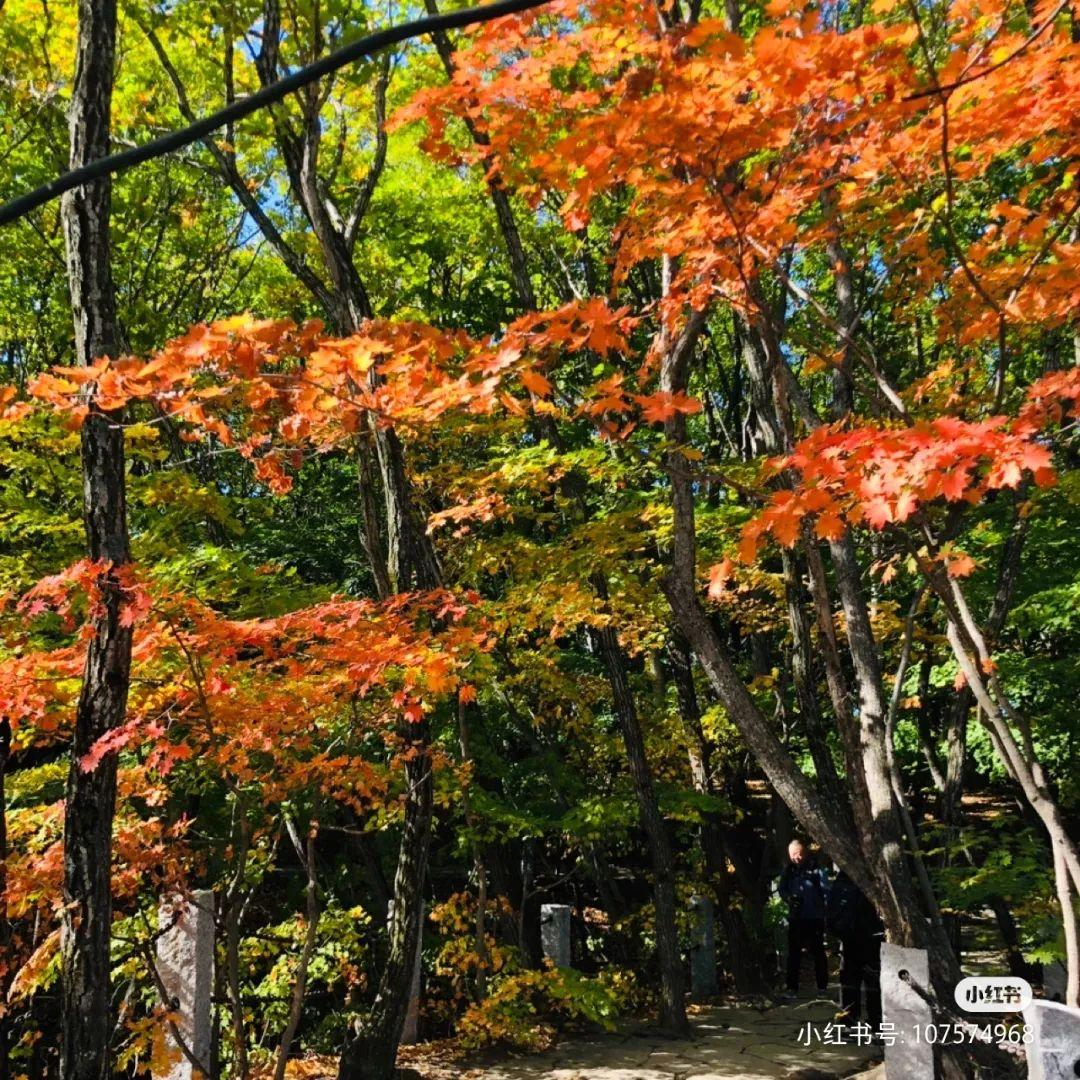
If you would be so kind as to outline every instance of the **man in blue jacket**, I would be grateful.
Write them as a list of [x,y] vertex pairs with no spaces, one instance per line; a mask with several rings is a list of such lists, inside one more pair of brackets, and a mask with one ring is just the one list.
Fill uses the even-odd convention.
[[808,951],[813,959],[818,992],[826,992],[828,984],[828,973],[824,939],[825,917],[829,883],[825,870],[818,866],[802,841],[795,838],[788,846],[788,863],[781,875],[777,891],[789,908],[787,974],[787,990],[792,996],[798,993],[800,968],[803,950]]

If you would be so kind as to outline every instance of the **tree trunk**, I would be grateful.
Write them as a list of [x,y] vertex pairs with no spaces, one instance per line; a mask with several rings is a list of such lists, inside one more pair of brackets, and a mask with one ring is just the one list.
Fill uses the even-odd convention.
[[[914,890],[904,857],[902,837],[888,764],[886,745],[886,706],[879,657],[862,591],[853,542],[849,535],[830,544],[835,579],[845,617],[845,630],[858,694],[859,770],[862,782],[855,807],[864,856],[878,885],[873,892],[885,904],[881,915],[893,940],[906,945],[914,944],[918,911]],[[791,445],[791,420],[780,370],[785,361],[779,350],[778,331],[771,321],[769,309],[754,289],[753,294],[758,303],[758,321],[745,329],[751,348],[743,347],[762,438],[767,452],[774,453]],[[798,583],[789,553],[783,554],[789,617],[795,642],[798,674],[805,685],[809,682],[803,666],[808,662],[809,636],[802,604],[798,602]],[[808,737],[812,736],[812,725],[807,725]]]
[[789,624],[792,635],[792,672],[803,730],[819,782],[838,800],[847,800],[836,771],[827,740],[827,731],[821,713],[814,675],[813,650],[803,588],[794,553],[786,549],[781,553]]
[[[1053,853],[1056,887],[1062,915],[1068,965],[1066,1005],[1080,1006],[1080,917],[1077,912],[1076,898],[1080,893],[1080,853],[1065,824],[1061,810],[1046,783],[1041,764],[1035,755],[1029,724],[1012,706],[993,670],[986,671],[989,655],[985,639],[972,618],[964,597],[956,583],[931,569],[926,569],[927,576],[947,606],[949,643],[979,706],[983,722],[996,753],[1013,779],[1019,784],[1028,803],[1041,820],[1047,832]],[[1015,738],[1014,727],[1020,731],[1021,743]]]
[[[657,945],[661,978],[661,1020],[664,1028],[682,1035],[689,1030],[685,1010],[683,969],[676,928],[674,855],[666,824],[660,811],[648,766],[641,726],[627,676],[625,658],[615,630],[610,624],[591,632],[605,666],[613,697],[615,712],[620,724],[638,804],[640,820],[647,837],[654,877],[654,899]],[[593,583],[602,601],[607,599],[606,582],[598,575]]]
[[[933,902],[925,916],[920,912],[915,885],[905,852],[902,808],[898,802],[891,771],[887,709],[881,667],[851,533],[829,543],[858,702],[854,716],[845,707],[837,714],[842,726],[854,719],[855,731],[847,734],[847,741],[857,736],[857,759],[851,762],[854,767],[853,810],[864,861],[872,876],[871,888],[859,885],[878,910],[891,940],[900,944],[930,947],[933,982],[940,993],[948,993],[959,977],[959,970]],[[785,447],[792,442],[789,373],[780,346],[781,324],[752,281],[751,293],[757,307],[762,353],[767,357],[777,429],[783,433]],[[818,604],[826,606],[825,617],[832,619],[820,566],[811,576],[817,578]],[[811,426],[819,422],[811,411],[805,418]],[[763,373],[751,370],[751,381],[756,383]]]
[[[665,433],[673,448],[667,458],[674,514],[674,527],[671,568],[662,585],[679,629],[696,655],[722,704],[775,790],[811,835],[826,847],[830,855],[864,891],[873,889],[853,826],[841,807],[822,799],[788,753],[749,694],[700,603],[696,589],[696,543],[693,489],[686,456],[677,449],[686,441],[685,417],[678,413],[666,422]],[[661,390],[672,393],[685,391],[690,360],[698,337],[705,322],[705,312],[691,312],[680,336],[665,347],[660,374]]]
[[[358,1031],[347,1039],[339,1064],[338,1080],[391,1080],[411,994],[413,965],[420,940],[424,885],[429,854],[433,805],[433,783],[429,725],[426,716],[418,722],[401,724],[400,734],[404,742],[405,802],[404,822],[394,882],[394,910],[388,926],[389,946],[374,1005]],[[388,430],[389,446],[397,450],[396,465],[384,489],[396,492],[405,527],[398,535],[391,575],[396,589],[433,589],[439,586],[438,568],[428,535],[415,526],[400,441]]]
[[[462,803],[466,827],[471,834],[470,845],[477,885],[477,908],[475,920],[475,948],[477,959],[476,998],[481,1001],[486,996],[487,978],[490,959],[487,943],[487,868],[484,856],[483,843],[479,835],[477,820],[472,810],[469,788],[466,784],[462,791]],[[468,714],[469,706],[459,697],[457,708],[459,744],[463,764],[472,765]]]
[[[338,1071],[342,1080],[386,1080],[392,1075],[409,1000],[412,966],[420,936],[420,921],[432,821],[433,784],[427,720],[401,726],[408,755],[405,762],[405,817],[394,882],[394,913],[389,924],[389,955],[381,976],[374,1007],[357,1033],[348,1037]],[[318,173],[321,130],[319,93],[311,89],[301,101],[302,124],[299,134],[279,123],[275,136],[287,170],[291,192],[312,226],[331,285],[329,315],[339,333],[354,334],[373,313],[371,301],[352,258],[352,237],[369,203],[385,154],[379,156],[356,206],[352,231],[342,222],[323,191]],[[436,589],[441,583],[441,574],[432,543],[415,503],[406,467],[404,447],[393,429],[380,427],[371,416],[368,425],[374,444],[385,501],[387,574],[374,560],[372,570],[380,593]],[[255,60],[261,82],[266,86],[279,76],[280,0],[265,0],[261,49]],[[375,515],[372,504],[372,471],[365,466],[366,447],[360,447],[358,459],[366,550],[371,559],[380,561],[382,548],[375,540]],[[381,86],[384,94],[387,68]]]
[[[696,546],[693,490],[687,459],[678,449],[686,440],[685,416],[676,413],[664,426],[671,447],[666,460],[672,491],[674,522],[672,565],[662,585],[680,629],[696,653],[728,714],[781,798],[800,822],[878,908],[892,941],[931,948],[933,983],[942,993],[956,983],[957,966],[939,925],[928,925],[919,915],[913,883],[904,855],[884,743],[885,710],[878,661],[865,607],[857,605],[858,574],[852,551],[841,542],[834,545],[833,554],[844,607],[860,692],[859,726],[871,821],[860,821],[857,834],[847,806],[840,807],[814,790],[754,703],[702,607],[696,592]],[[704,312],[691,312],[678,339],[667,344],[662,353],[660,386],[669,393],[685,391],[693,349],[705,317]]]
[[433,797],[427,720],[412,725],[411,744],[418,752],[408,757],[405,766],[407,789],[404,825],[394,883],[394,908],[389,927],[389,951],[381,976],[375,1002],[359,1031],[347,1040],[341,1056],[338,1075],[339,1080],[390,1080],[394,1073],[397,1054],[411,994],[413,965],[420,941],[424,883],[429,852]]
[[[85,771],[80,762],[98,740],[123,722],[129,685],[132,630],[121,622],[123,594],[116,570],[128,563],[123,433],[116,416],[95,409],[91,390],[90,411],[82,427],[83,497],[88,556],[102,563],[100,613],[94,618],[77,709],[65,805],[64,892],[61,944],[61,1072],[67,1080],[101,1080],[110,1074],[109,1040],[113,1025],[110,1008],[111,840],[115,802],[117,757],[107,753],[93,770]],[[121,353],[109,251],[110,179],[105,177],[65,194],[61,207],[78,363],[86,367],[102,356],[116,357]],[[116,26],[115,0],[80,0],[76,67],[70,113],[71,168],[77,168],[108,153]]]
[[866,783],[870,816],[864,836],[864,850],[878,882],[877,894],[885,901],[882,916],[891,939],[902,945],[915,945],[919,936],[919,911],[914,887],[905,858],[903,841],[886,749],[886,706],[879,658],[859,580],[860,573],[850,535],[829,544],[859,696],[858,713],[863,770]]
[[[715,891],[718,915],[724,934],[731,974],[737,992],[749,995],[762,994],[766,988],[762,975],[760,948],[755,946],[739,909],[733,905],[724,842],[724,826],[717,813],[703,813],[700,840],[706,871]],[[668,650],[677,697],[679,712],[687,738],[692,780],[696,791],[709,795],[717,795],[710,768],[710,747],[702,730],[700,709],[693,679],[691,655],[685,640],[674,632]]]
[[286,1072],[293,1042],[301,1020],[310,962],[316,946],[318,936],[319,908],[314,839],[314,834],[310,830],[303,844],[291,821],[285,819],[298,856],[303,862],[307,880],[305,889],[307,926],[295,977],[286,1025],[281,1037],[274,1067],[273,1080],[285,1080]]

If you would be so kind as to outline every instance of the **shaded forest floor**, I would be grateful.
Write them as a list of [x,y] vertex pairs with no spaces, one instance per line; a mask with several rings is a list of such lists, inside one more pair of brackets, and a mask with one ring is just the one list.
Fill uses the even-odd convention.
[[[861,1074],[881,1061],[882,1049],[874,1046],[805,1044],[798,1037],[810,1022],[820,1031],[833,1018],[837,1005],[830,999],[813,999],[782,1006],[758,1007],[748,1004],[696,1006],[691,1010],[692,1037],[674,1040],[638,1023],[628,1022],[615,1031],[569,1037],[548,1051],[534,1054],[491,1054],[469,1059],[448,1040],[402,1048],[398,1064],[426,1080],[824,1080]],[[290,1063],[288,1075],[299,1080],[333,1080],[337,1064],[328,1058]]]
[[835,1015],[835,1003],[828,1000],[810,1000],[790,1005],[756,1009],[748,1004],[696,1008],[692,1016],[693,1035],[690,1039],[674,1040],[639,1026],[626,1026],[618,1031],[568,1039],[546,1053],[512,1057],[491,1064],[427,1061],[418,1053],[407,1062],[429,1080],[615,1080],[809,1080],[848,1076],[863,1071],[882,1058],[880,1048],[852,1045],[807,1045],[799,1042],[799,1034],[810,1022],[820,1030]]

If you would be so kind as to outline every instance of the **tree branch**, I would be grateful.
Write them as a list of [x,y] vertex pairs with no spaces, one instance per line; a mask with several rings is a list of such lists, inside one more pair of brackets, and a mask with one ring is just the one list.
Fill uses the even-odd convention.
[[[219,171],[236,195],[239,201],[287,267],[326,310],[333,310],[333,300],[326,286],[295,250],[288,243],[258,201],[239,172],[234,153],[223,149],[216,140],[208,136],[200,140],[213,157]],[[181,115],[190,122],[195,119],[186,90],[175,66],[152,27],[136,13],[134,18],[154,50],[175,91]]]
[[549,0],[497,0],[490,5],[416,19],[366,36],[337,50],[177,131],[130,150],[96,159],[0,206],[0,226],[9,224],[62,194],[107,175],[114,174],[180,149],[204,138],[221,127],[251,115],[333,72],[400,42],[441,30],[472,25],[543,6]]

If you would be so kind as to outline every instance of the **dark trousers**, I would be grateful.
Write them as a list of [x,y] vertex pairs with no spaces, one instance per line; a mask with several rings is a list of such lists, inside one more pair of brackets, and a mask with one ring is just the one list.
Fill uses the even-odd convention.
[[828,983],[828,974],[824,940],[824,920],[793,917],[789,920],[788,933],[787,981],[787,989],[793,993],[797,992],[802,955],[804,949],[811,954],[814,964],[816,982],[819,990],[826,990]]
[[880,985],[880,960],[881,940],[878,936],[868,937],[864,936],[842,939],[842,959],[840,975],[841,989],[841,1007],[850,1023],[860,1020],[860,996],[864,992],[865,1020],[874,1029],[880,1026],[882,1013]]

